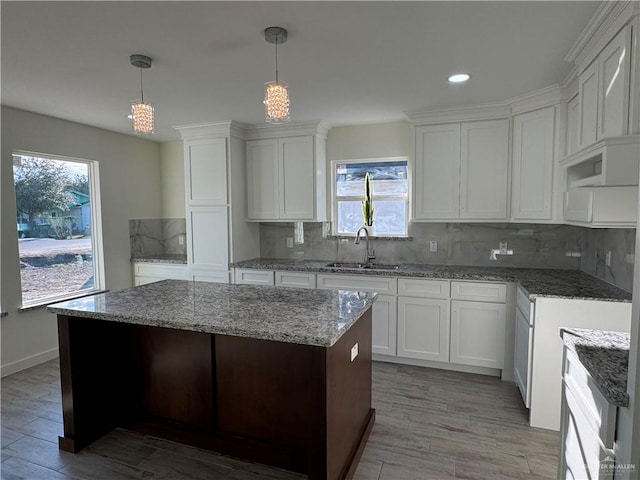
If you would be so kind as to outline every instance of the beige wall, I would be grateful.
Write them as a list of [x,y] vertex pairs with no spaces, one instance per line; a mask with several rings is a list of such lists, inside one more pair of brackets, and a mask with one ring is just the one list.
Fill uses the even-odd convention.
[[162,218],[185,218],[186,212],[185,206],[184,173],[184,162],[183,141],[161,143],[160,150],[162,204]]
[[410,124],[405,121],[389,123],[353,126],[335,127],[330,130],[327,137],[327,160],[367,159],[372,158],[404,156],[410,157],[412,153],[412,134]]
[[160,163],[160,148],[158,144],[147,140],[2,106],[2,139],[0,173],[0,196],[2,206],[0,220],[0,273],[2,309],[8,312],[8,316],[0,320],[2,350],[1,355],[2,374],[7,374],[57,356],[57,332],[55,316],[40,308],[18,313],[21,301],[15,206],[12,169],[12,151],[21,150],[99,161],[99,167],[106,288],[114,290],[132,286],[128,222],[129,218],[156,218],[162,214]]

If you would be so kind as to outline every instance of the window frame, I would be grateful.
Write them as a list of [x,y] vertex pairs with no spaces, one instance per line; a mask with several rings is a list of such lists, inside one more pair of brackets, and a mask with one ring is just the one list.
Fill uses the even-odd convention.
[[[44,306],[62,301],[78,298],[105,291],[105,281],[104,254],[101,209],[101,199],[98,161],[68,156],[36,152],[16,149],[12,151],[12,156],[22,156],[35,157],[73,163],[80,163],[87,166],[87,172],[91,202],[92,259],[94,273],[93,287],[63,294],[49,296],[26,302],[22,298],[22,280],[20,276],[20,305],[19,310],[27,310],[37,307]],[[20,253],[18,242],[18,238],[16,234],[16,244],[19,261]]]
[[355,237],[357,233],[342,233],[338,232],[338,200],[355,201],[362,201],[364,195],[356,196],[337,196],[337,165],[342,164],[365,163],[403,162],[407,162],[407,193],[405,198],[397,195],[378,195],[374,193],[374,201],[393,200],[405,199],[405,230],[403,234],[377,234],[374,229],[372,237],[385,238],[408,238],[411,191],[411,166],[409,156],[398,156],[396,157],[385,157],[358,159],[338,160],[331,160],[331,231],[333,236],[344,237]]

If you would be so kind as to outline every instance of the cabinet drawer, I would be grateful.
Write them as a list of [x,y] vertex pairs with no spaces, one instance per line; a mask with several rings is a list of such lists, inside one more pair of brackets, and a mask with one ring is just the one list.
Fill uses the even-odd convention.
[[454,280],[451,284],[451,298],[455,299],[476,301],[485,302],[503,303],[506,302],[506,284],[502,283],[460,282]]
[[605,448],[613,448],[615,437],[616,415],[616,407],[608,402],[596,387],[587,371],[580,363],[575,353],[567,348],[564,376],[565,387],[572,395],[575,407],[580,409],[594,435],[597,435]]
[[416,297],[439,298],[449,298],[449,293],[450,282],[446,280],[436,280],[410,279],[402,278],[398,280],[398,295]]
[[274,272],[269,270],[259,270],[239,269],[235,269],[235,283],[238,284],[263,285],[274,285]]
[[380,294],[386,294],[395,295],[397,292],[397,280],[393,278],[373,276],[357,275],[345,275],[317,274],[317,289],[338,289],[354,291],[372,292],[376,292]]
[[275,286],[291,287],[315,289],[316,287],[316,275],[312,273],[292,272],[286,271],[275,271]]
[[142,263],[134,263],[134,272],[135,276],[148,277],[153,277],[155,282],[159,279],[188,279],[187,267],[186,265],[178,264],[164,264]]

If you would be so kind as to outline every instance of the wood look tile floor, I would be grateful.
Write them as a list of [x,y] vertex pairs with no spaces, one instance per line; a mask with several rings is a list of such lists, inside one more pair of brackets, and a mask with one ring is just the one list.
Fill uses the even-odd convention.
[[[373,404],[376,409],[376,422],[355,476],[355,480],[416,480],[461,478],[483,480],[556,478],[560,433],[528,427],[526,411],[514,385],[492,377],[410,366],[375,362],[373,368]],[[62,432],[62,420],[58,360],[54,360],[1,379],[1,479],[53,480],[74,479],[99,480],[140,479],[159,480],[215,479],[236,480],[286,480],[307,478],[298,474],[242,461],[186,446],[120,429],[115,430],[75,455],[57,450],[57,438]]]

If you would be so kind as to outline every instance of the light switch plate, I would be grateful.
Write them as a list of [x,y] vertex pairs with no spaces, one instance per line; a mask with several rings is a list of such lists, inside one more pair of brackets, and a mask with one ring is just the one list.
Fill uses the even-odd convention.
[[437,241],[433,240],[431,241],[430,242],[430,252],[437,252]]
[[357,356],[358,354],[358,343],[355,343],[351,349],[351,361],[353,362]]

